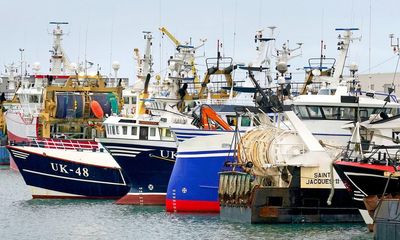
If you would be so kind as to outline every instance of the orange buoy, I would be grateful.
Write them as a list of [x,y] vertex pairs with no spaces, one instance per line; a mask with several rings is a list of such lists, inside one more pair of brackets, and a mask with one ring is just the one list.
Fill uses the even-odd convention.
[[90,107],[92,111],[95,116],[96,117],[100,119],[103,118],[104,114],[104,112],[101,106],[98,101],[92,100],[90,104]]

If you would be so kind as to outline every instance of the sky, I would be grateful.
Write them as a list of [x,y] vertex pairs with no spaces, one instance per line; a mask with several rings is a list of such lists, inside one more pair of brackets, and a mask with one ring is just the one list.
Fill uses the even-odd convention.
[[[63,46],[72,63],[86,59],[100,65],[102,74],[108,75],[112,72],[111,65],[112,61],[118,61],[121,66],[118,76],[129,77],[131,85],[135,80],[136,63],[133,57],[133,49],[138,48],[144,53],[145,42],[142,31],[151,31],[154,37],[152,51],[154,62],[154,71],[163,73],[169,56],[174,53],[174,46],[168,38],[160,34],[158,28],[163,25],[182,42],[191,40],[196,46],[200,39],[207,38],[206,46],[197,52],[210,58],[216,56],[216,46],[219,39],[223,44],[223,54],[234,58],[234,62],[249,63],[255,56],[254,36],[256,31],[264,28],[267,35],[269,26],[276,26],[275,44],[278,49],[289,39],[289,47],[295,47],[297,42],[303,42],[302,56],[291,60],[291,70],[302,81],[305,73],[299,69],[307,65],[308,58],[319,57],[321,40],[326,44],[325,56],[330,57],[337,57],[337,28],[357,27],[361,29],[354,34],[361,37],[361,41],[354,41],[350,48],[348,63],[358,63],[360,73],[395,72],[397,57],[390,46],[389,33],[400,36],[398,5],[396,0],[312,0],[294,1],[232,0],[204,0],[198,1],[184,0],[170,0],[166,1],[156,0],[115,0],[111,1],[99,0],[70,0],[66,1],[50,0],[27,1],[23,0],[0,0],[0,28],[2,32],[0,39],[0,71],[4,73],[4,65],[13,62],[18,62],[20,58],[19,48],[25,49],[24,57],[29,64],[40,61],[42,73],[49,70],[50,49],[52,42],[50,21],[65,21],[70,23],[63,30],[68,34],[64,36]],[[205,57],[200,57],[196,60],[200,67],[204,65]]]

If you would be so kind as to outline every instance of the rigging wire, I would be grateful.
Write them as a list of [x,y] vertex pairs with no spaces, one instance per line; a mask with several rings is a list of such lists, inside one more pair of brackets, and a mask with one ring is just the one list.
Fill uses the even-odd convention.
[[112,11],[111,27],[110,40],[110,48],[109,65],[109,75],[111,78],[112,74],[112,65],[113,49],[113,36],[114,28],[115,12],[115,5]]
[[259,30],[260,29],[262,28],[262,4],[263,0],[260,0],[259,3],[258,16],[259,14],[258,19]]
[[234,24],[233,41],[233,51],[232,58],[235,59],[235,52],[236,42],[236,38],[237,22],[237,0],[235,0],[234,13]]
[[[163,52],[162,43],[163,35],[161,31],[159,31],[160,40],[159,41],[159,49],[160,53],[159,62],[159,71],[161,74],[162,70],[162,62]],[[161,27],[162,21],[162,9],[161,11],[162,6],[161,6],[163,1],[159,0],[159,27]]]
[[369,60],[368,58],[369,64],[369,75],[368,79],[369,79],[368,85],[368,89],[372,88],[371,87],[371,40],[372,24],[372,0],[370,0],[369,11]]
[[397,64],[396,65],[394,74],[392,82],[392,86],[394,89],[394,85],[397,72],[399,63],[400,61],[400,54],[397,54],[398,58],[397,59]]
[[376,68],[388,62],[396,57],[396,56],[397,55],[393,56],[385,60],[380,63],[377,64],[362,71],[358,71],[361,73],[365,73],[369,71],[369,75],[371,70]]

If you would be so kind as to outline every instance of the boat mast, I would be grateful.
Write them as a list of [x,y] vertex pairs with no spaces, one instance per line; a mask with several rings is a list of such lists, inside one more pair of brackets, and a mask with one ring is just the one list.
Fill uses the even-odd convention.
[[138,78],[142,79],[140,80],[145,80],[148,74],[152,74],[153,73],[153,69],[152,68],[153,62],[151,53],[152,39],[153,38],[151,32],[144,32],[146,31],[142,32],[146,35],[144,37],[146,40],[146,46],[145,53],[142,60],[142,72],[140,77],[138,73]]
[[67,22],[51,22],[48,24],[55,25],[56,25],[56,28],[52,30],[53,40],[53,45],[51,50],[49,51],[52,53],[50,63],[51,61],[51,65],[50,72],[53,75],[63,75],[70,70],[71,66],[70,62],[66,54],[65,53],[61,43],[63,39],[61,38],[64,34],[63,30],[61,29],[61,25],[65,25],[69,23]]
[[360,38],[352,38],[353,32],[353,31],[358,30],[360,29],[357,28],[337,28],[334,30],[339,31],[344,31],[343,35],[339,34],[338,38],[339,40],[338,44],[339,56],[335,69],[333,76],[333,79],[337,81],[336,84],[340,83],[343,77],[343,73],[347,56],[350,44],[350,42],[354,40]]
[[151,32],[149,32],[143,31],[144,35],[144,39],[146,40],[146,44],[145,53],[142,57],[138,48],[134,48],[134,58],[137,62],[136,72],[137,82],[135,85],[136,87],[136,84],[140,85],[139,89],[142,89],[145,81],[148,74],[152,75],[153,74],[153,70],[152,68],[153,64],[152,53],[151,55],[152,40],[153,38]]
[[6,72],[8,73],[7,78],[8,76],[8,89],[11,91],[15,91],[16,88],[18,84],[17,83],[17,79],[15,77],[17,72],[17,68],[14,63],[12,63],[8,65],[5,65]]

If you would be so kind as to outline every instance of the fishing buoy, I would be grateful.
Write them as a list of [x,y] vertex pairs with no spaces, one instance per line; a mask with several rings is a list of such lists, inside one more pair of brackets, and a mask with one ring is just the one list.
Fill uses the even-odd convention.
[[101,106],[98,101],[93,100],[92,102],[91,100],[90,107],[92,111],[95,116],[96,117],[100,119],[103,118],[104,114],[103,110]]

